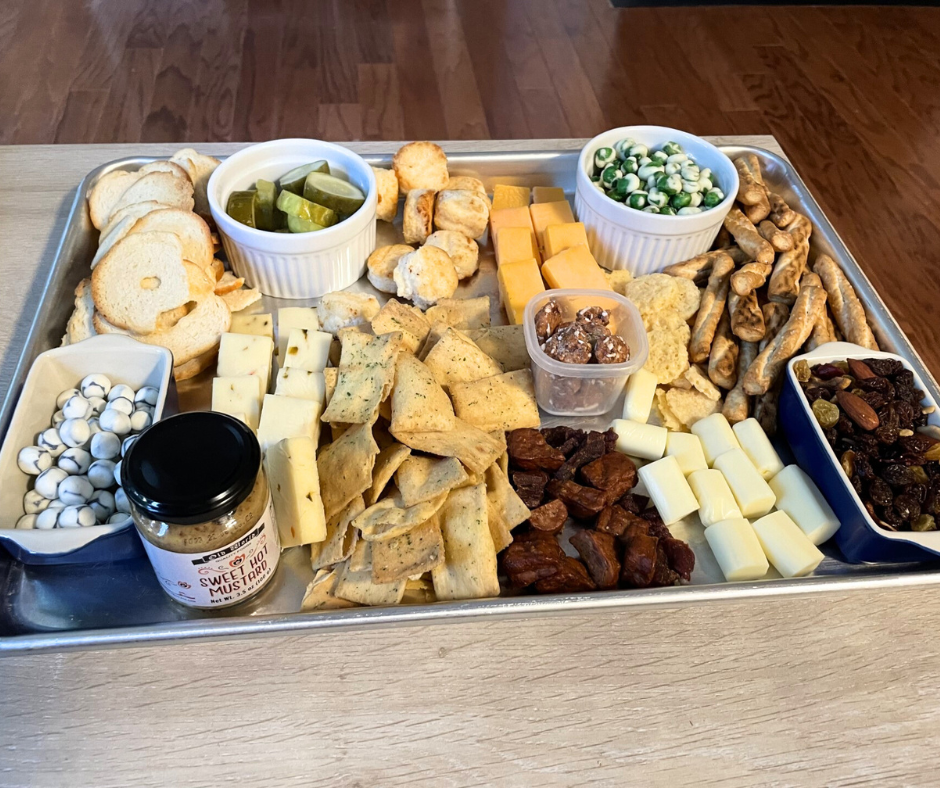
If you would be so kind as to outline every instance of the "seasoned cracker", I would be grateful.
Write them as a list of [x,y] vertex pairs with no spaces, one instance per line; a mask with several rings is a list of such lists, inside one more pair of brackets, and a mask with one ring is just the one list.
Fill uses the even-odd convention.
[[702,292],[695,284],[693,280],[682,278],[675,278],[675,283],[678,290],[678,299],[677,310],[682,319],[687,321],[697,314],[700,305],[702,296]]
[[624,296],[634,303],[642,315],[650,315],[676,309],[680,298],[679,289],[675,278],[666,274],[651,274],[636,278],[626,284],[624,288]]
[[689,367],[689,360],[687,347],[688,343],[687,334],[679,330],[655,329],[648,332],[649,350],[649,355],[644,368],[656,376],[659,383],[664,385],[669,383],[684,373]]
[[674,388],[666,392],[665,396],[666,406],[674,417],[687,429],[701,419],[721,410],[722,403],[721,399],[714,400],[694,388],[688,391]]

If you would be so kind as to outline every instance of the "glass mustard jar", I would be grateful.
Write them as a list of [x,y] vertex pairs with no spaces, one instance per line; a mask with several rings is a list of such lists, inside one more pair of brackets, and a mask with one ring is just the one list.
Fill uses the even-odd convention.
[[216,412],[188,412],[158,422],[140,435],[122,462],[121,481],[129,501],[135,525],[163,590],[176,601],[188,606],[207,609],[226,607],[239,603],[259,592],[274,575],[281,550],[271,497],[261,465],[261,450],[255,434],[241,420]]

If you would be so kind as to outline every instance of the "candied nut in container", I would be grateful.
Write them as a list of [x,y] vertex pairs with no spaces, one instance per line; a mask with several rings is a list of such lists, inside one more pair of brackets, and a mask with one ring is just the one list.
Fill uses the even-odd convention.
[[[523,321],[526,344],[530,358],[538,404],[545,412],[562,416],[595,416],[607,413],[618,399],[630,374],[644,365],[648,354],[647,335],[639,312],[629,300],[611,291],[568,289],[558,289],[537,294],[527,304]],[[543,348],[537,332],[535,316],[551,301],[557,305],[561,318],[555,331],[562,331],[561,323],[581,324],[581,333],[587,336],[586,325],[604,326],[601,315],[606,313],[610,335],[619,337],[629,349],[629,358],[623,361],[608,363],[569,363],[552,358]],[[611,350],[614,358],[618,352],[619,344]],[[580,321],[578,315],[583,309],[584,316]]]
[[161,586],[170,597],[186,606],[207,609],[226,607],[244,601],[260,591],[272,578],[279,561],[280,545],[271,497],[261,466],[261,449],[253,431],[238,419],[216,412],[189,412],[163,420],[141,434],[123,460],[121,474],[134,522]]

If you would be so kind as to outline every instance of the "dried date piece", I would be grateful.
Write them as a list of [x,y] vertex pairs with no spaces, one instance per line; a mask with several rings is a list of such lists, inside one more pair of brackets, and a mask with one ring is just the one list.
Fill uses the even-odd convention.
[[630,359],[630,350],[628,345],[624,339],[617,335],[608,335],[597,340],[594,347],[594,356],[598,363],[603,364],[621,363]]
[[636,533],[624,540],[624,552],[621,561],[621,584],[633,588],[647,588],[653,580],[656,567],[658,539],[642,533]]
[[547,487],[547,492],[555,498],[560,499],[565,505],[570,515],[578,519],[591,519],[600,512],[606,504],[606,494],[602,491],[580,485],[570,480],[552,480]]
[[563,320],[560,308],[554,300],[549,300],[536,314],[534,319],[537,337],[540,343],[546,342],[553,334]]
[[536,582],[536,590],[540,593],[571,593],[595,590],[597,587],[583,564],[575,558],[565,556],[564,560],[559,565],[556,572]]
[[604,589],[616,587],[620,572],[620,562],[617,556],[616,540],[614,536],[608,533],[584,529],[571,536],[570,542],[575,548],[586,566],[591,577],[598,587]]
[[545,343],[543,349],[547,356],[564,363],[587,364],[591,360],[593,344],[590,337],[581,325],[574,323],[565,323],[560,325]]
[[559,468],[555,471],[554,478],[558,480],[568,480],[574,477],[579,468],[603,456],[607,452],[605,433],[589,432],[581,446],[569,456]]
[[544,496],[545,488],[550,478],[544,471],[516,471],[512,473],[512,483],[517,493],[530,510],[540,506]]
[[636,485],[637,471],[635,463],[624,454],[617,452],[608,453],[585,465],[580,470],[580,476],[585,483],[595,488],[606,492],[608,502],[612,503],[619,499]]
[[503,570],[509,578],[511,586],[518,589],[526,587],[557,572],[567,556],[553,535],[537,531],[530,531],[515,535],[513,541],[502,554]]
[[556,533],[562,529],[568,517],[568,512],[562,500],[555,499],[537,508],[530,512],[529,521],[531,527],[543,532]]
[[565,461],[565,455],[558,450],[548,445],[540,432],[536,429],[524,428],[511,431],[508,436],[507,448],[511,463],[516,467],[522,470],[538,470],[542,469],[552,471],[559,469]]

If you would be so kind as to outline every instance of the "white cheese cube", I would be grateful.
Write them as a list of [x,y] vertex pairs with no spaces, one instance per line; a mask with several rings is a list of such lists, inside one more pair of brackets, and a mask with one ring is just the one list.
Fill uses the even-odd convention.
[[813,572],[825,556],[807,537],[786,512],[777,511],[755,521],[753,528],[768,559],[783,577],[801,577]]
[[720,413],[715,413],[694,423],[691,427],[691,432],[701,439],[706,460],[709,467],[713,467],[716,459],[722,454],[734,448],[741,448],[731,427],[725,416]]
[[665,455],[670,456],[675,456],[683,472],[687,476],[696,471],[707,469],[707,465],[704,454],[701,441],[697,436],[688,433],[670,432],[667,437]]
[[840,526],[840,522],[824,497],[810,477],[797,465],[789,465],[782,470],[768,483],[777,498],[776,505],[778,509],[786,512],[805,534],[813,544],[818,545],[823,543],[833,536]]
[[258,439],[263,451],[267,451],[269,447],[286,438],[299,437],[307,437],[318,443],[321,407],[318,402],[290,397],[265,395],[263,402],[258,432]]
[[281,363],[284,368],[297,368],[313,372],[322,372],[328,361],[330,348],[333,338],[330,334],[318,331],[299,328],[295,328],[291,330],[285,355],[281,357]]
[[745,518],[734,518],[715,523],[705,531],[705,537],[727,581],[731,582],[740,581],[756,580],[767,574],[769,564],[760,542],[751,524]]
[[760,424],[756,418],[749,418],[733,425],[733,431],[743,450],[764,480],[768,481],[780,472],[784,466],[780,458]]
[[668,434],[666,428],[622,419],[618,419],[613,421],[611,426],[618,436],[615,448],[622,453],[645,459],[654,460],[660,459],[664,453]]
[[267,337],[273,341],[274,337],[273,324],[273,318],[271,314],[245,314],[240,312],[232,313],[232,319],[230,331],[232,333],[261,336]]
[[231,415],[244,414],[244,420],[252,429],[257,430],[260,416],[262,399],[264,394],[260,377],[252,375],[233,377],[215,377],[212,382],[212,391],[211,410]]
[[716,459],[714,467],[723,474],[745,518],[760,517],[770,512],[777,498],[767,483],[757,471],[742,449],[736,448],[725,452]]
[[317,331],[320,327],[316,307],[287,307],[278,309],[277,328],[277,348],[279,361],[283,366],[283,361],[290,335],[290,331],[295,328],[300,328]]
[[275,395],[292,397],[316,401],[323,405],[325,401],[325,377],[323,372],[311,372],[303,369],[291,367],[279,370],[276,380]]
[[261,379],[263,392],[267,391],[271,376],[273,341],[267,337],[229,333],[224,333],[221,338],[216,374],[220,377],[235,377],[247,375],[255,375]]
[[274,506],[282,549],[299,545],[304,545],[323,541],[326,536],[326,523],[324,509],[320,494],[320,489],[316,459],[316,443],[309,437],[295,437],[282,440],[268,448],[264,461],[265,470]]
[[674,523],[698,509],[698,503],[675,457],[668,456],[639,468],[638,474],[645,484],[648,493],[666,525]]
[[625,395],[623,407],[623,418],[642,423],[647,423],[650,414],[657,384],[657,377],[646,369],[641,368],[630,375],[625,388]]
[[710,469],[696,471],[689,476],[688,480],[699,504],[699,517],[703,525],[707,528],[723,520],[742,519],[742,513],[726,480],[720,470]]

